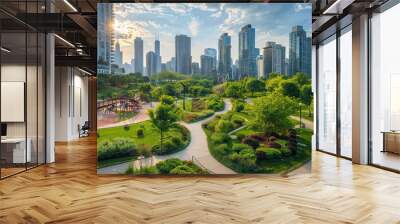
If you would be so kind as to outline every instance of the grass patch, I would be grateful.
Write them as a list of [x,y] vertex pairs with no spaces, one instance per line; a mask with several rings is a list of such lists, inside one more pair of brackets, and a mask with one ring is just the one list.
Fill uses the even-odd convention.
[[[117,138],[127,138],[132,140],[137,148],[142,152],[146,150],[147,154],[152,154],[153,149],[160,145],[160,133],[158,129],[149,121],[145,121],[139,123],[123,126],[109,128],[99,129],[97,143],[100,144],[105,141],[111,141]],[[184,127],[178,124],[177,124],[164,134],[164,142],[170,141],[173,137],[178,138],[182,140],[182,144],[173,149],[168,151],[167,154],[175,153],[181,150],[185,149],[190,142],[190,134],[188,130]],[[129,161],[135,159],[135,157],[122,157],[120,158],[116,158],[98,161],[98,167],[105,167],[118,164]],[[143,130],[143,135],[138,135],[138,130]]]

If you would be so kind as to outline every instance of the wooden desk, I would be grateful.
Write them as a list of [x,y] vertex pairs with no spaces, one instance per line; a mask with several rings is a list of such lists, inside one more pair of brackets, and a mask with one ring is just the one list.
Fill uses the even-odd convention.
[[384,134],[383,135],[383,148],[382,152],[389,152],[393,153],[400,154],[400,131],[385,131],[380,133]]
[[[1,154],[2,158],[0,158],[5,160],[5,163],[20,164],[28,162],[31,162],[31,156],[32,158],[31,151],[31,139],[19,138],[4,138],[6,139],[1,139],[1,148],[2,152]],[[26,149],[25,151],[25,146],[26,142],[28,143]]]

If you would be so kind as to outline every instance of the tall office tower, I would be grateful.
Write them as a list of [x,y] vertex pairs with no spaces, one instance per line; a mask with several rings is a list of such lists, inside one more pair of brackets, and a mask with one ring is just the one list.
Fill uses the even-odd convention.
[[311,37],[307,37],[306,40],[306,45],[305,49],[306,53],[306,63],[305,72],[311,79],[312,67],[312,39]]
[[237,64],[232,64],[231,69],[231,75],[232,73],[231,78],[233,80],[238,80],[239,78],[239,69]]
[[206,75],[215,75],[214,60],[215,60],[212,56],[208,55],[201,55],[201,74]]
[[263,56],[264,64],[263,66],[264,70],[264,78],[268,78],[269,74],[273,72],[275,73],[284,74],[285,72],[285,47],[281,45],[274,42],[267,42],[263,52]]
[[256,76],[256,63],[257,51],[255,47],[255,29],[250,25],[252,24],[245,25],[247,26],[242,27],[240,32],[239,33],[239,72],[240,78],[244,77],[245,76]]
[[191,67],[192,75],[196,74],[200,74],[200,66],[198,62],[192,62]]
[[[294,26],[290,34],[289,39],[289,74],[287,75],[292,75],[296,73],[297,72],[301,72],[308,73],[311,69],[309,65],[308,67],[307,56],[307,40],[306,33],[303,28],[302,26]],[[309,50],[311,51],[311,47]],[[309,75],[310,77],[310,74],[306,74]]]
[[172,57],[171,60],[170,60],[166,63],[166,67],[167,71],[175,72],[176,70],[175,65],[176,67],[176,62],[175,57]]
[[131,60],[131,63],[132,73],[135,73],[135,61],[133,57]]
[[287,58],[285,58],[285,73],[284,73],[287,77],[289,74],[289,59]]
[[97,74],[111,74],[111,59],[112,37],[112,31],[111,27],[112,21],[112,4],[98,4],[98,23],[97,27],[98,27],[97,50]]
[[138,37],[136,37],[134,41],[134,50],[135,68],[135,72],[138,73],[144,74],[143,65],[143,54],[144,56],[143,47],[143,42],[142,38]]
[[204,54],[205,56],[209,56],[213,58],[214,59],[213,62],[213,70],[217,71],[217,50],[213,48],[208,48],[204,49]]
[[175,36],[175,52],[176,68],[176,72],[190,75],[191,73],[191,66],[192,62],[191,51],[191,38],[185,35],[179,35]]
[[156,61],[157,65],[156,67],[157,67],[156,73],[160,73],[161,71],[161,62],[160,47],[160,42],[159,40],[155,40],[155,51],[154,51],[156,55],[157,63]]
[[167,70],[167,68],[166,63],[161,63],[161,72],[166,72]]
[[259,55],[256,60],[257,66],[257,73],[258,79],[264,78],[265,77],[264,70],[264,64],[263,55]]
[[123,62],[123,58],[122,51],[120,49],[120,45],[118,39],[115,46],[115,48],[114,55],[115,53],[114,60],[114,64],[118,66],[118,67],[122,67]]
[[149,51],[146,55],[146,64],[147,76],[149,76],[157,74],[157,56],[155,52],[151,51]]
[[218,81],[226,80],[230,80],[232,79],[231,68],[232,63],[231,54],[231,38],[227,33],[223,33],[220,37],[218,41],[219,54],[218,67]]

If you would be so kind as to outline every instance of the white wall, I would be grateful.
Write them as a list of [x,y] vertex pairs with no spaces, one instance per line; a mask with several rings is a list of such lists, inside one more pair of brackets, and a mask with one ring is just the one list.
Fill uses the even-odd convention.
[[85,121],[88,121],[88,78],[82,75],[85,75],[77,69],[72,67],[56,67],[55,98],[55,141],[70,141],[79,138],[78,125],[83,125]]

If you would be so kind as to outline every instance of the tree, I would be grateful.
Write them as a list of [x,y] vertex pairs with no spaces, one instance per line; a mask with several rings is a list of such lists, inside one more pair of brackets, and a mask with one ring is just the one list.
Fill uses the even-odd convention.
[[290,78],[292,80],[296,83],[301,86],[308,84],[310,84],[311,81],[305,73],[298,72]]
[[161,87],[156,87],[155,89],[154,87],[151,93],[152,97],[157,100],[159,100],[162,95],[162,91]]
[[160,104],[164,105],[173,106],[174,106],[174,103],[175,101],[173,97],[166,95],[162,95],[160,98]]
[[225,90],[225,94],[227,97],[236,98],[241,98],[242,96],[242,89],[240,83],[236,82],[231,82],[233,83],[228,83],[228,84]]
[[152,97],[151,96],[152,88],[150,84],[148,83],[144,83],[146,84],[142,84],[139,88],[139,95],[141,100],[143,101],[150,102]]
[[313,96],[312,89],[311,85],[309,84],[305,84],[307,85],[303,85],[300,90],[300,98],[302,102],[303,103],[308,106],[309,117],[310,115],[311,117],[311,104]]
[[280,83],[280,88],[279,88],[281,93],[286,96],[292,97],[299,98],[300,93],[299,86],[297,83],[292,80],[285,80]]
[[245,86],[247,91],[251,92],[251,96],[255,95],[254,94],[254,92],[260,92],[264,90],[265,90],[265,86],[264,82],[261,81],[256,79],[248,79],[246,82]]
[[178,119],[178,117],[174,111],[173,107],[170,105],[161,104],[154,110],[149,110],[150,119],[152,123],[160,132],[160,148],[162,151],[163,147],[163,143],[164,133],[170,129],[175,123]]
[[292,99],[287,96],[285,96],[278,92],[272,92],[274,93],[269,93],[265,96],[254,99],[254,109],[256,118],[253,125],[254,126],[265,133],[267,135],[274,133],[283,133],[293,126],[292,122],[290,121],[289,116],[296,111],[296,103]]
[[285,80],[284,76],[273,73],[275,74],[271,76],[270,77],[268,80],[266,80],[267,91],[272,92],[276,90],[280,87],[280,83]]
[[164,95],[175,96],[177,96],[177,92],[178,92],[174,84],[168,83],[169,84],[165,84],[162,89],[164,91],[162,91]]

